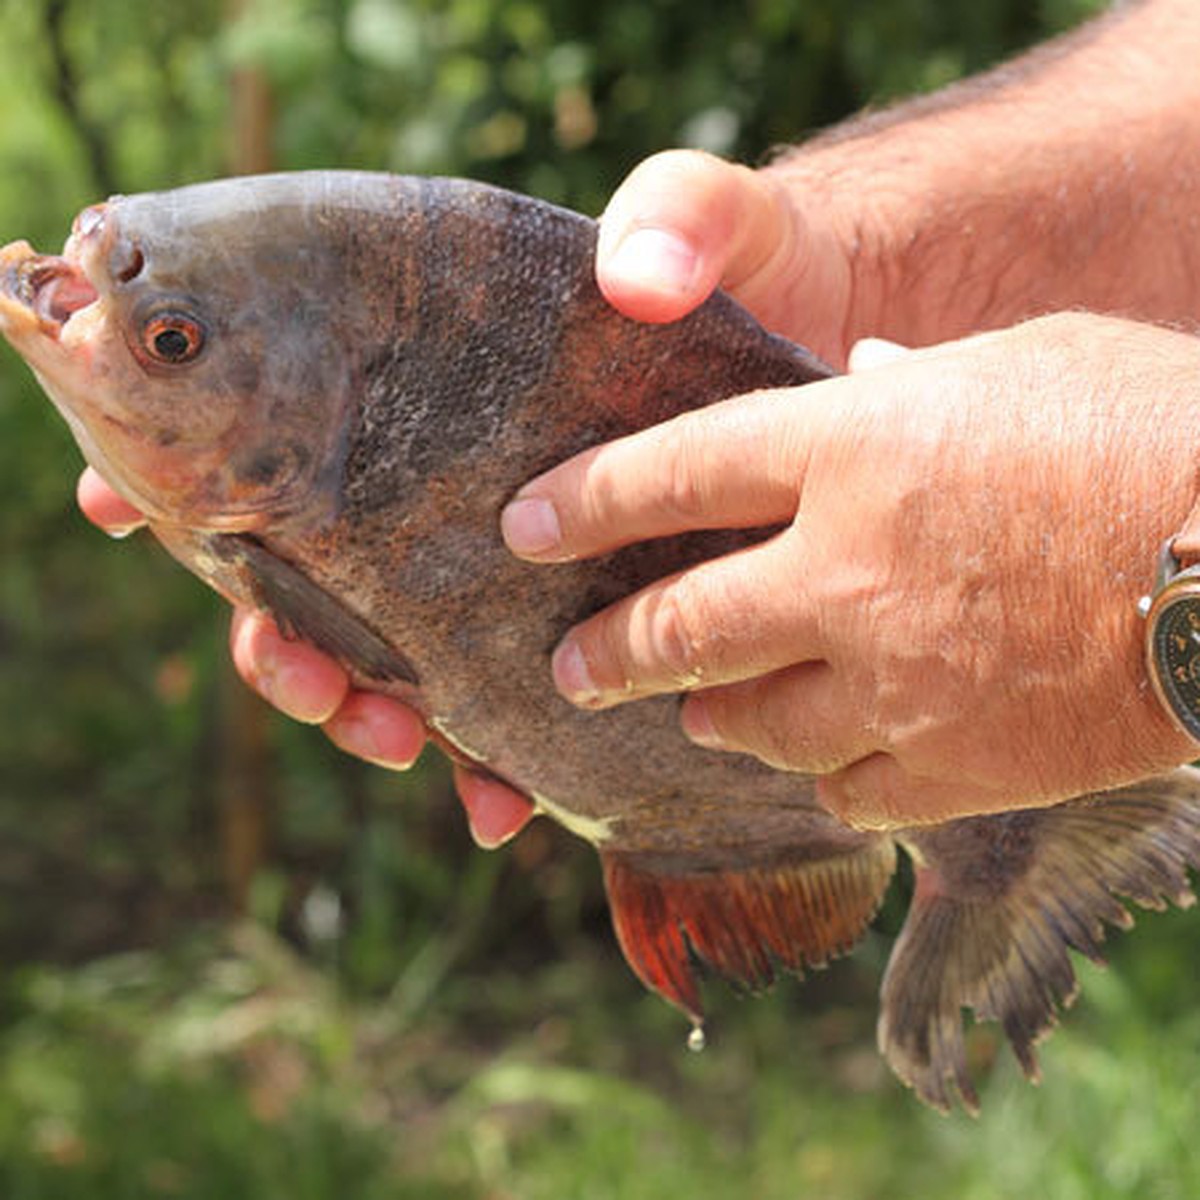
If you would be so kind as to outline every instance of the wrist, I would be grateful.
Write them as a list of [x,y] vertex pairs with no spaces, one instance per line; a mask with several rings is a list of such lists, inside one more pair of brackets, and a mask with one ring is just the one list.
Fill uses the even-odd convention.
[[1145,620],[1145,651],[1146,667],[1155,696],[1177,730],[1189,738],[1191,757],[1200,756],[1200,503],[1198,499],[1177,533],[1163,544],[1159,553],[1153,591],[1141,598],[1138,607]]
[[840,338],[843,350],[860,336],[882,336],[913,346],[948,341],[974,332],[1011,325],[1043,312],[1077,309],[1117,312],[1150,322],[1200,319],[1200,256],[1192,231],[1200,190],[1200,78],[1192,68],[1200,41],[1200,6],[1161,0],[1116,11],[1017,61],[928,96],[845,122],[790,152],[772,166],[813,220],[825,224],[847,257],[850,287]]
[[1138,602],[1151,579],[1154,557],[1165,536],[1182,528],[1197,496],[1197,476],[1188,447],[1200,444],[1200,339],[1172,330],[1088,314],[1060,314],[978,341],[1014,348],[1001,362],[1005,385],[1041,398],[1029,414],[1048,414],[1040,435],[1053,449],[1040,468],[1025,468],[1010,481],[1004,503],[1011,516],[1038,510],[1037,489],[1050,488],[1041,519],[1026,528],[1022,541],[1047,539],[1026,580],[1027,590],[1006,593],[1003,607],[1019,621],[1021,612],[1039,614],[1026,630],[1055,631],[1033,671],[1039,687],[1062,690],[1052,711],[1063,714],[1060,738],[1041,742],[1055,757],[1044,765],[1048,775],[1070,762],[1066,777],[1087,782],[1088,789],[1108,787],[1153,775],[1200,756],[1200,750],[1155,695],[1147,667],[1147,624],[1138,614]]

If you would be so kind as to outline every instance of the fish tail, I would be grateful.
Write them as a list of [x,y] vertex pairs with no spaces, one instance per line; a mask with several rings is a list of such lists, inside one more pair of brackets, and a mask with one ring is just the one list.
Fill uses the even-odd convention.
[[896,848],[890,837],[865,834],[846,838],[835,854],[791,858],[777,849],[760,865],[746,865],[744,850],[729,856],[732,866],[711,855],[703,862],[650,852],[601,852],[614,928],[627,961],[643,983],[687,1014],[698,1027],[704,1016],[696,967],[703,964],[728,981],[758,992],[772,984],[779,969],[795,973],[821,965],[855,945],[876,912],[896,867]]
[[956,1098],[974,1114],[980,1104],[967,1068],[961,1010],[973,1009],[976,1019],[999,1021],[1026,1076],[1036,1082],[1039,1072],[1034,1046],[1056,1023],[1058,1009],[1072,1002],[1077,986],[1069,949],[1099,963],[1107,925],[1127,929],[1134,921],[1118,895],[1150,909],[1193,904],[1187,870],[1200,864],[1200,771],[1184,769],[1111,792],[1090,795],[1053,807],[957,821],[935,829],[907,831],[898,838],[913,859],[915,883],[913,902],[885,973],[878,1033],[879,1047],[896,1074],[928,1104],[947,1112]]

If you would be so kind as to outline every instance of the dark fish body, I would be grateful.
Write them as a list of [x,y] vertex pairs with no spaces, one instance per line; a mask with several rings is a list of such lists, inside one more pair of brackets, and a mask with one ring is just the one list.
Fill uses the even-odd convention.
[[682,736],[671,698],[581,713],[550,686],[548,655],[568,626],[647,582],[770,533],[696,535],[632,547],[596,561],[532,567],[509,555],[498,536],[498,512],[522,482],[581,449],[736,393],[811,383],[829,372],[806,351],[770,335],[721,294],[679,323],[660,328],[628,322],[605,305],[593,282],[594,223],[568,211],[471,182],[326,172],[245,179],[115,200],[80,217],[64,258],[37,256],[21,242],[0,254],[0,322],[70,421],[89,459],[138,506],[171,552],[229,597],[270,609],[280,623],[338,656],[359,683],[415,704],[450,753],[512,785],[600,850],[619,940],[639,976],[699,1021],[702,1008],[692,960],[753,987],[770,983],[778,966],[797,971],[849,949],[879,906],[901,843],[915,860],[917,894],[884,982],[880,1045],[899,1075],[932,1104],[975,1103],[962,1044],[961,1007],[1001,1021],[1028,1073],[1035,1071],[1032,1046],[1075,987],[1068,947],[1097,957],[1104,924],[1128,922],[1114,892],[1151,906],[1190,900],[1185,873],[1200,854],[1200,781],[1188,771],[1046,810],[959,821],[894,837],[849,830],[815,804],[811,779],[694,746]]

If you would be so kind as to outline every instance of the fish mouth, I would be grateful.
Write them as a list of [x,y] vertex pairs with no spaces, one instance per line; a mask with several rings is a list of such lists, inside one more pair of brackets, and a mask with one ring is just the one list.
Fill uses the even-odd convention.
[[[84,209],[75,219],[70,237],[61,255],[40,255],[25,241],[17,241],[0,248],[0,330],[9,335],[33,331],[57,340],[74,316],[99,300],[100,291],[89,276],[87,265],[109,241],[109,204],[103,203]],[[142,265],[137,255],[137,270]]]
[[0,324],[7,328],[14,321],[28,324],[32,316],[42,334],[58,338],[73,316],[96,301],[100,295],[79,264],[64,256],[38,254],[24,241],[9,244],[0,251]]

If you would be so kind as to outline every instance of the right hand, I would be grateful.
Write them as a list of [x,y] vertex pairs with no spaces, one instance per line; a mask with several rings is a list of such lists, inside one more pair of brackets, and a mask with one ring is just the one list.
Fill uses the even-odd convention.
[[[230,647],[234,665],[245,682],[280,711],[303,723],[319,725],[330,739],[344,751],[389,769],[402,770],[412,766],[425,744],[426,733],[423,720],[413,709],[385,696],[352,688],[346,672],[337,662],[304,642],[284,638],[266,613],[236,608],[231,622]],[[484,848],[495,848],[512,838],[529,820],[533,812],[529,800],[488,776],[474,773],[456,765],[453,777],[475,841]],[[90,466],[82,473],[77,490],[78,505],[89,520],[114,536],[125,536],[146,523],[142,513],[119,497]]]
[[[783,183],[768,172],[757,172],[698,152],[668,151],[644,161],[615,193],[602,221],[597,264],[597,279],[609,302],[632,319],[660,322],[676,319],[698,305],[718,286],[723,286],[770,328],[801,341],[838,366],[844,365],[850,347],[843,341],[851,295],[850,258],[831,229],[820,228],[796,209]],[[410,767],[425,744],[425,728],[417,712],[387,697],[352,689],[343,668],[311,646],[284,638],[265,614],[238,609],[231,625],[231,653],[237,670],[246,683],[286,715],[321,727],[339,748],[392,770]],[[529,800],[494,780],[455,766],[455,781],[475,840],[483,847],[496,847],[516,835],[533,814]],[[144,516],[115,493],[90,467],[81,476],[77,497],[82,511],[94,524],[119,537],[144,525]],[[622,257],[617,253],[627,234],[648,229],[668,235],[641,239]]]

